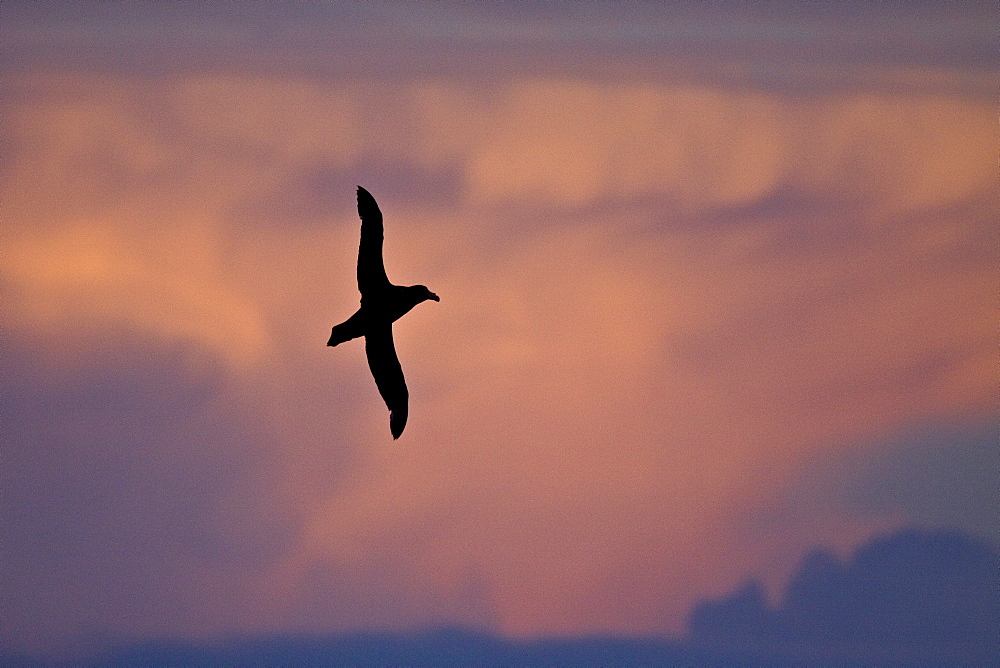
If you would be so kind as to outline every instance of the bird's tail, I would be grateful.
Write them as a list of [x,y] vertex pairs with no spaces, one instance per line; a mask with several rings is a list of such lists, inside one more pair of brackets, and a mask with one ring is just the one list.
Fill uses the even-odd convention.
[[408,412],[408,406],[404,403],[402,406],[395,409],[390,412],[390,429],[394,440],[399,438],[404,429],[407,420]]
[[327,343],[328,346],[334,346],[352,339],[364,336],[364,328],[362,320],[357,313],[344,322],[337,325],[332,328],[331,335]]

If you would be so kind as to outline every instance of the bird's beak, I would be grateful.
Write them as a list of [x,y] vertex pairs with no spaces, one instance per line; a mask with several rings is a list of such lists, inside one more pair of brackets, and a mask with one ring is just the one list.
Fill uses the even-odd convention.
[[430,293],[428,298],[437,302],[441,302],[439,296],[434,293]]

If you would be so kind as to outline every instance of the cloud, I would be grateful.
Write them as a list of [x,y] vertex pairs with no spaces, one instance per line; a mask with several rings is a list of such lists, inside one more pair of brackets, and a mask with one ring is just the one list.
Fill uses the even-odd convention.
[[[275,625],[275,602],[262,587],[268,571],[293,548],[306,517],[296,495],[336,493],[357,467],[356,448],[338,413],[350,404],[343,398],[329,416],[310,414],[315,410],[332,412],[328,401],[315,406],[289,405],[271,386],[258,391],[259,407],[249,401],[244,380],[211,348],[152,338],[140,330],[66,331],[87,354],[61,355],[51,340],[3,335],[0,374],[4,389],[0,405],[4,458],[0,469],[5,491],[0,520],[5,539],[0,551],[12,574],[0,587],[1,644],[7,648],[81,652],[130,639],[164,634],[188,637]],[[333,574],[359,595],[372,595],[361,574]],[[316,428],[287,429],[304,415]],[[351,395],[350,385],[340,380],[341,395]],[[295,444],[303,449],[297,456],[287,449]],[[283,413],[286,423],[274,418],[271,411]]]
[[752,581],[728,597],[702,602],[693,609],[689,622],[692,633],[707,643],[741,642],[744,646],[783,648],[815,658],[841,652],[865,653],[882,648],[906,648],[916,656],[930,657],[961,656],[970,651],[974,656],[996,656],[995,630],[1000,620],[1000,556],[994,548],[959,532],[946,530],[924,531],[909,529],[876,538],[858,548],[845,564],[828,551],[820,550],[808,553],[778,606],[769,606],[758,583]]
[[[990,119],[988,105],[925,98],[905,99],[850,95],[792,102],[753,92],[730,92],[690,86],[670,87],[543,80],[518,83],[500,100],[498,118],[485,144],[473,153],[469,179],[472,198],[489,200],[529,198],[562,207],[583,206],[605,198],[620,200],[655,195],[669,197],[681,213],[692,215],[754,208],[789,190],[820,200],[847,197],[864,206],[896,212],[955,203],[985,192],[991,182],[988,134]],[[937,122],[944,117],[963,118],[955,125]]]
[[1000,436],[1000,425],[994,423],[975,429],[949,431],[938,428],[910,439],[899,439],[889,447],[872,453],[867,461],[841,465],[847,478],[843,493],[843,504],[859,513],[901,513],[911,522],[935,525],[958,526],[988,537],[995,543],[1000,543],[1000,510],[991,502],[1000,468],[1000,455],[995,446]]
[[[660,665],[747,662],[760,662],[766,658],[760,655],[724,654],[690,649],[679,644],[655,640],[600,637],[578,639],[550,638],[527,641],[515,641],[491,634],[458,628],[449,627],[408,634],[368,633],[315,637],[255,637],[200,644],[162,641],[118,649],[90,659],[101,664],[125,665],[144,664],[215,664],[236,665],[269,663],[303,665],[407,665],[422,666],[507,665],[534,666],[569,665]],[[31,662],[21,656],[10,663]]]
[[[471,621],[510,634],[677,631],[691,602],[817,542],[848,547],[901,519],[881,512],[784,522],[750,539],[741,522],[792,486],[804,462],[886,447],[880,439],[920,420],[979,419],[996,413],[992,299],[992,107],[966,91],[844,85],[796,91],[649,76],[636,64],[613,78],[584,56],[572,69],[502,69],[473,81],[443,67],[436,76],[359,74],[368,57],[348,45],[345,70],[314,72],[304,63],[245,66],[237,48],[225,67],[194,66],[201,53],[172,46],[180,65],[147,78],[140,66],[8,70],[3,129],[11,156],[0,189],[9,218],[0,230],[4,330],[25,349],[13,356],[19,461],[34,472],[26,508],[43,507],[49,489],[77,489],[86,521],[101,523],[121,547],[105,559],[79,527],[58,538],[73,504],[25,512],[13,547],[20,579],[3,601],[4,619],[23,620],[11,643],[101,632],[125,635],[295,629],[327,633],[359,622],[403,626]],[[352,188],[370,185],[386,215],[386,264],[394,281],[429,284],[444,300],[416,309],[397,325],[397,345],[413,398],[405,443],[393,446],[360,343],[326,349],[328,328],[354,311],[358,225]],[[31,568],[34,525],[71,556],[51,567],[60,585],[47,588],[48,571]],[[117,589],[108,582],[131,549],[146,556]],[[57,592],[83,589],[79,607],[60,607]],[[110,478],[98,463],[126,461]],[[156,554],[143,550],[161,539],[175,542]],[[167,589],[162,605],[136,606]],[[781,579],[786,563],[764,576]]]
[[[101,327],[110,322],[175,339],[193,339],[204,342],[240,368],[257,362],[269,347],[269,336],[257,312],[212,272],[211,262],[195,239],[176,233],[156,239],[131,240],[95,220],[52,231],[25,231],[10,240],[8,258],[3,267],[6,279],[16,287],[11,291],[18,324],[52,338],[63,333],[67,322],[73,322],[75,331]],[[76,348],[80,339],[63,344],[70,349]],[[180,256],[189,260],[183,265],[174,264]]]
[[230,215],[233,227],[243,229],[257,225],[271,227],[283,227],[291,231],[302,226],[316,227],[327,226],[332,215],[347,217],[355,215],[355,203],[343,194],[355,189],[357,185],[365,185],[380,193],[381,197],[409,206],[454,206],[458,201],[463,183],[460,170],[456,166],[426,169],[406,162],[396,163],[389,160],[359,161],[338,167],[321,161],[296,168],[285,180],[255,197],[248,198],[238,203]]
[[[580,638],[544,637],[516,640],[472,629],[476,625],[428,627],[419,632],[397,633],[371,630],[384,622],[392,624],[400,609],[372,610],[363,606],[352,609],[351,615],[373,615],[367,631],[348,634],[245,635],[210,641],[156,640],[116,647],[88,657],[88,664],[256,663],[459,665],[643,664],[808,665],[933,662],[949,664],[989,664],[997,658],[995,628],[1000,619],[1000,556],[995,549],[957,531],[905,529],[869,540],[844,562],[827,550],[814,550],[804,557],[780,604],[769,604],[759,583],[752,580],[730,595],[697,603],[690,615],[691,634],[684,641],[603,635]],[[316,579],[315,596],[358,596]],[[302,607],[304,614],[329,614],[330,606]],[[27,664],[31,659],[14,657]]]
[[799,523],[808,523],[814,516],[892,517],[903,523],[930,526],[953,526],[985,537],[995,543],[1000,542],[1000,516],[993,501],[995,481],[1000,471],[1000,457],[996,451],[997,425],[995,421],[952,425],[932,424],[910,429],[881,443],[855,446],[852,452],[830,451],[805,461],[786,490],[779,495],[771,507],[763,509],[751,523],[759,526],[786,522],[794,516]]
[[[137,7],[110,12],[82,13],[68,5],[44,11],[31,6],[4,7],[6,63],[10,69],[49,67],[75,71],[126,71],[149,75],[197,70],[274,72],[321,77],[421,77],[442,75],[478,80],[579,71],[582,65],[611,80],[638,74],[660,80],[791,91],[890,87],[897,91],[942,89],[973,91],[987,100],[996,83],[992,71],[995,36],[988,28],[997,13],[988,3],[964,3],[960,9],[908,2],[906,12],[867,3],[815,8],[791,2],[778,8],[689,5],[638,5],[613,11],[597,2],[572,15],[556,14],[536,3],[519,3],[502,11],[456,3],[418,9],[404,5],[369,6],[329,3],[289,8],[248,7],[226,13],[207,7]],[[123,63],[122,51],[133,56]]]
[[[5,496],[0,516],[4,534],[3,559],[12,574],[2,585],[4,644],[58,646],[65,638],[120,633],[125,626],[150,631],[206,595],[193,563],[238,569],[245,559],[264,558],[286,538],[259,520],[239,530],[231,526],[224,510],[261,502],[261,490],[248,489],[241,499],[231,496],[235,486],[248,485],[270,456],[267,440],[252,436],[245,416],[232,415],[225,407],[227,390],[221,364],[207,351],[146,341],[118,331],[120,338],[91,339],[86,360],[56,359],[35,342],[4,337],[3,468]],[[206,621],[201,611],[191,618]],[[69,329],[66,336],[82,336]]]

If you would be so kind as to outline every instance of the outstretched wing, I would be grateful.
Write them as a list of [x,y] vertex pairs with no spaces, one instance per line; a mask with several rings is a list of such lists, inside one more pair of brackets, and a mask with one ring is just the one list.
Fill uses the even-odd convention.
[[390,429],[394,439],[399,437],[406,424],[408,409],[408,392],[402,370],[394,348],[391,323],[387,323],[370,326],[366,336],[366,353],[370,369],[380,393],[390,412]]
[[383,224],[382,215],[375,200],[367,190],[359,186],[357,192],[358,210],[361,221],[361,236],[357,269],[358,287],[363,297],[368,292],[378,291],[388,286],[389,282],[385,271],[382,254],[383,240]]

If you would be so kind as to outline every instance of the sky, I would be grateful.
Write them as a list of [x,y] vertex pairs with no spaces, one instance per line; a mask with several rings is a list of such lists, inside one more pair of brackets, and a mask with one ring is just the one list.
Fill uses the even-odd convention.
[[[0,649],[45,653],[167,638],[466,627],[516,639],[593,634],[679,638],[693,610],[755,581],[776,606],[806,556],[819,548],[844,560],[877,537],[912,527],[953,530],[996,547],[1000,367],[997,350],[997,9],[994,3],[629,3],[274,3],[0,3],[0,297],[0,562]],[[373,193],[385,216],[385,261],[390,281],[429,286],[442,302],[421,304],[393,327],[410,393],[409,422],[396,442],[358,341],[327,349],[328,330],[356,310],[357,184]]]

